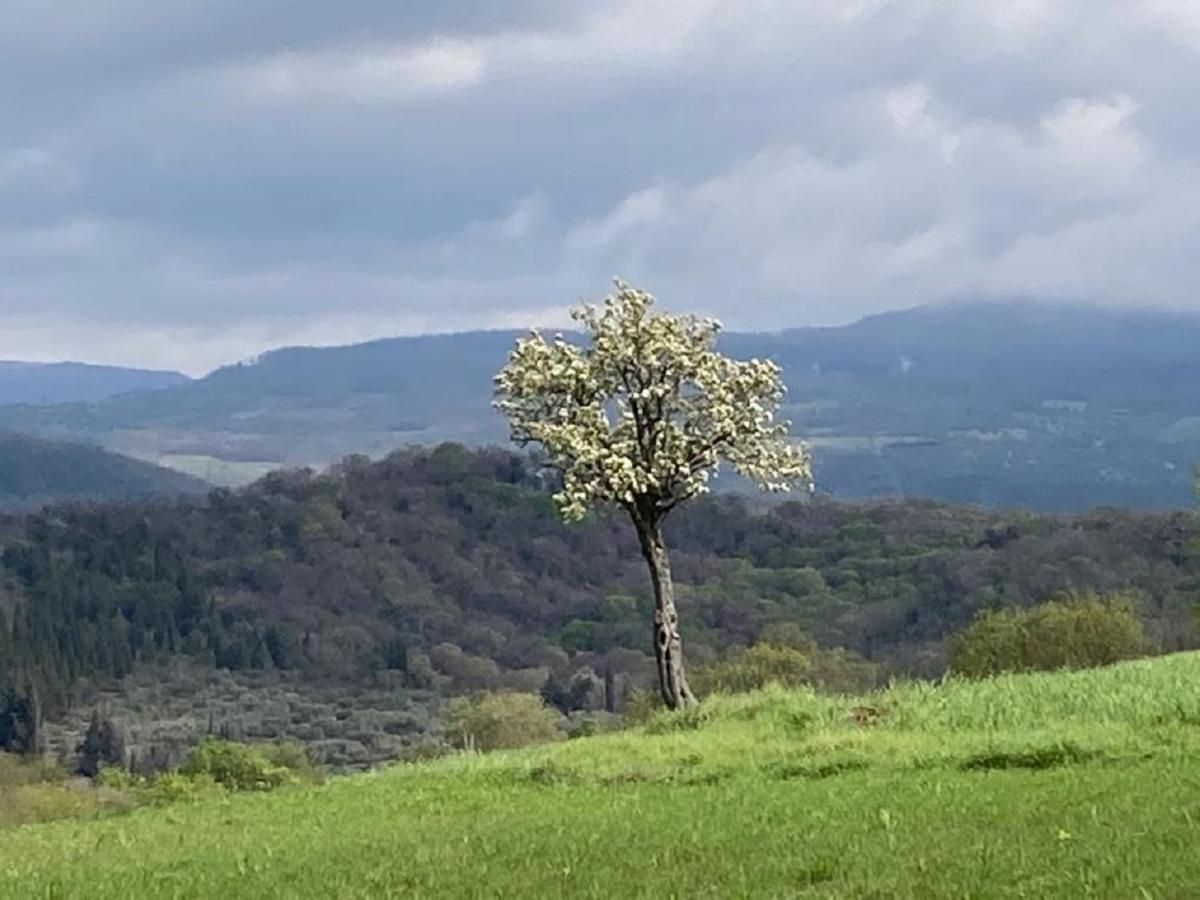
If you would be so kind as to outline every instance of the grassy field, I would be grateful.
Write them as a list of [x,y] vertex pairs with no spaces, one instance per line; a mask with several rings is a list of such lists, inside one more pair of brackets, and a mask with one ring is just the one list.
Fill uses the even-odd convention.
[[5,897],[757,897],[952,898],[1028,897],[1196,898],[1200,889],[1200,655],[1187,654],[1086,672],[1006,677],[984,682],[900,686],[861,698],[833,698],[779,690],[711,699],[694,713],[659,717],[637,730],[520,751],[458,757],[335,780],[319,788],[250,795],[24,827],[0,833],[0,896]]
[[225,460],[211,456],[180,454],[165,454],[152,460],[159,465],[200,479],[216,486],[234,488],[246,485],[281,467],[284,463],[269,461],[253,461],[249,462]]
[[117,791],[95,787],[85,778],[68,776],[59,766],[48,760],[32,760],[0,752],[0,844],[6,835],[4,830],[23,824],[67,818],[79,818],[114,809],[127,809],[133,805],[130,799]]

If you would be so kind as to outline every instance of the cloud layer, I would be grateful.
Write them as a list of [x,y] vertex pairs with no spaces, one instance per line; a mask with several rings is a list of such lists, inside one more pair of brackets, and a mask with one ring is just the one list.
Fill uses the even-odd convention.
[[1186,0],[1018,0],[1005,4],[901,0],[715,0],[408,4],[259,0],[164,5],[125,0],[79,0],[53,5],[12,0],[0,38],[0,357],[69,358],[173,367],[195,372],[283,343],[351,341],[393,333],[562,322],[571,302],[603,291],[614,273],[645,284],[673,306],[718,314],[733,327],[764,328],[847,321],[865,313],[946,298],[1014,295],[1200,309],[1192,290],[1200,268],[1200,109],[1187,98],[1200,56],[1200,4]]

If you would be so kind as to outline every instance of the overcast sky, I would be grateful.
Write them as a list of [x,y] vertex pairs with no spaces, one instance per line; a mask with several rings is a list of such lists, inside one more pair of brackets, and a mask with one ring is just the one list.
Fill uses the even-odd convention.
[[399,333],[560,323],[572,302],[602,294],[615,274],[654,290],[667,306],[715,314],[737,329],[837,323],[882,310],[949,298],[1017,295],[1198,309],[1200,264],[1200,0],[1032,0],[964,2],[849,0],[397,2],[393,0],[207,0],[203,4],[128,0],[0,0],[0,358],[71,359],[176,368],[196,373],[280,344],[344,342]]

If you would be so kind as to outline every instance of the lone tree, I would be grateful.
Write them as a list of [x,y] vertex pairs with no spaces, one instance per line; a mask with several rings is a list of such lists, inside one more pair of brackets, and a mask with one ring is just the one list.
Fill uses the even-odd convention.
[[811,487],[810,459],[804,446],[786,441],[787,423],[775,419],[784,390],[778,365],[766,360],[737,361],[723,355],[713,347],[721,324],[713,319],[652,313],[653,296],[617,280],[615,293],[605,298],[602,307],[583,306],[572,313],[586,335],[586,346],[571,345],[560,336],[548,341],[536,332],[520,340],[495,379],[496,407],[508,416],[514,441],[543,447],[548,466],[561,474],[562,489],[554,496],[564,520],[575,521],[596,505],[618,505],[631,516],[650,574],[655,600],[654,645],[662,699],[671,709],[696,703],[686,677],[663,523],[672,509],[706,491],[722,460],[769,491],[788,491],[794,483]]

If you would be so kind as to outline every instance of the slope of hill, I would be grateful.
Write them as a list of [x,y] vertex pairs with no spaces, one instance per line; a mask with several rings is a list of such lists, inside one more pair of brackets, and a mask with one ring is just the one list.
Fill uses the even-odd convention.
[[180,372],[146,370],[71,363],[39,363],[0,361],[0,404],[21,404],[40,405],[96,402],[121,394],[162,389],[186,384],[190,379]]
[[1200,453],[1200,407],[1191,388],[1200,378],[1200,362],[1191,349],[1200,339],[1200,316],[1140,310],[1115,310],[1027,303],[990,303],[921,308],[869,317],[845,328],[795,330],[772,337],[730,335],[725,346],[736,355],[770,355],[784,366],[793,399],[792,418],[816,446],[821,479],[836,497],[928,496],[950,501],[1051,510],[1077,510],[1099,505],[1178,507],[1192,504],[1192,468]]
[[[648,579],[631,530],[622,519],[603,515],[573,527],[559,523],[548,493],[523,459],[498,450],[475,452],[447,444],[431,451],[405,451],[378,463],[351,460],[330,474],[279,473],[243,491],[218,491],[198,500],[51,511],[1,523],[0,634],[0,677],[39,670],[46,704],[68,693],[73,679],[121,678],[139,665],[186,656],[207,672],[283,670],[343,688],[386,682],[398,690],[463,691],[512,688],[542,692],[568,710],[582,707],[599,672],[612,671],[624,684],[646,685],[651,674]],[[861,505],[789,503],[758,512],[736,497],[701,502],[668,523],[686,647],[696,661],[760,640],[773,629],[798,625],[824,646],[859,653],[884,674],[938,675],[944,670],[944,641],[982,608],[1032,604],[1069,590],[1131,591],[1155,647],[1165,651],[1200,647],[1194,608],[1200,576],[1200,521],[1193,515],[1105,511],[1074,517],[998,514],[925,502]],[[287,714],[268,726],[318,742],[326,735]],[[236,711],[240,731],[271,735],[263,717]],[[144,704],[138,715],[159,715]]]
[[976,683],[908,684],[865,696],[835,698],[776,690],[712,699],[691,713],[663,715],[632,731],[505,753],[473,754],[336,780],[322,787],[187,803],[95,820],[22,827],[0,841],[0,897],[155,897],[504,896],[518,897],[807,896],[848,898],[1075,897],[1190,897],[1200,875],[1193,849],[1200,840],[1196,773],[1200,764],[1200,656],[1189,654],[1083,672],[1011,676]]
[[[951,501],[1052,510],[1078,510],[1097,505],[1176,507],[1191,504],[1192,463],[1200,456],[1200,404],[1192,387],[1199,381],[1200,316],[1022,303],[986,303],[923,308],[871,317],[845,327],[722,336],[722,348],[740,357],[771,356],[783,364],[790,391],[789,416],[815,446],[819,486],[836,499],[922,495]],[[348,347],[284,349],[167,390],[51,408],[0,408],[0,427],[42,435],[87,437],[121,452],[233,483],[250,481],[268,468],[286,463],[322,466],[349,452],[379,456],[399,446],[454,440],[476,445],[506,441],[505,425],[490,408],[491,380],[517,333],[487,332],[394,339]]]
[[183,474],[83,444],[44,440],[16,434],[0,434],[0,512],[13,512],[36,509],[48,504],[72,501],[121,501],[144,500],[152,497],[203,493],[210,486]]
[[505,441],[503,424],[490,407],[491,379],[517,334],[488,332],[392,339],[345,347],[284,349],[265,354],[255,361],[220,368],[204,378],[166,391],[124,396],[95,404],[65,404],[42,408],[0,408],[0,423],[24,432],[88,436],[124,453],[172,464],[183,456],[191,467],[203,459],[242,463],[325,465],[351,453],[383,454],[403,445],[459,440],[474,444]]

